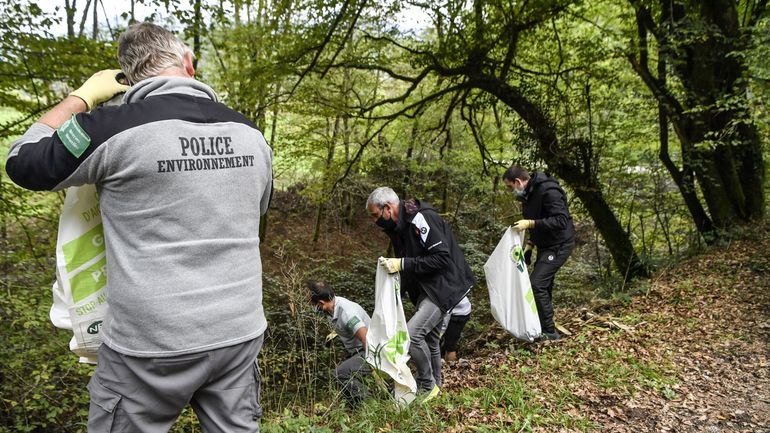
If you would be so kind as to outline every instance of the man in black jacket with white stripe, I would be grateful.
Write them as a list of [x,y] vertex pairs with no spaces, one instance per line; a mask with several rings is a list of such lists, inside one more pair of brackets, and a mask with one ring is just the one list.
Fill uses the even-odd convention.
[[518,166],[510,166],[503,175],[503,180],[507,187],[516,194],[518,200],[522,202],[523,219],[514,223],[514,229],[530,231],[528,246],[525,251],[525,261],[529,266],[532,244],[537,248],[537,258],[530,278],[543,334],[540,339],[559,340],[561,337],[555,327],[553,316],[552,291],[555,274],[564,264],[575,246],[575,228],[568,208],[566,194],[554,178],[544,173],[535,173],[531,176],[526,170]]
[[475,279],[457,243],[449,226],[429,203],[413,199],[401,201],[390,187],[380,187],[373,191],[367,201],[367,211],[374,222],[385,231],[392,242],[396,258],[385,258],[382,263],[391,273],[401,272],[402,295],[406,292],[417,309],[407,324],[410,337],[410,355],[416,365],[418,391],[427,393],[426,400],[438,394],[441,383],[440,329],[445,314],[461,301],[475,283]]

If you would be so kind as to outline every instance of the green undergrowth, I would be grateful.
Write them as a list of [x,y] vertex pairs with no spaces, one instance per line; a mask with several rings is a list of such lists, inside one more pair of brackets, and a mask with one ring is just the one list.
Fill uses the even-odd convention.
[[596,426],[581,416],[574,417],[567,413],[566,405],[577,400],[573,395],[559,396],[550,402],[551,408],[546,406],[536,391],[517,375],[502,371],[495,373],[496,385],[442,393],[438,398],[424,404],[415,402],[404,408],[400,408],[381,391],[376,397],[371,397],[353,411],[340,403],[322,413],[316,410],[311,413],[286,409],[280,413],[268,414],[262,425],[262,431],[267,433],[310,432],[380,432],[384,431],[405,432],[444,432],[448,431],[465,432],[508,432],[531,431],[538,427],[551,428],[564,427],[580,431],[590,431]]
[[[697,312],[710,309],[720,296],[741,300],[752,281],[735,281],[732,276],[736,264],[707,252],[676,270],[678,278],[666,283],[666,295],[659,300],[659,308],[641,308],[636,305],[639,299],[655,299],[661,289],[658,278],[627,283],[604,277],[580,260],[579,250],[558,277],[554,292],[557,320],[582,307],[647,334],[631,344],[623,331],[589,324],[567,324],[574,334],[560,342],[535,345],[520,344],[495,325],[479,269],[483,264],[482,245],[493,245],[487,241],[466,245],[479,282],[472,294],[474,315],[464,330],[461,354],[468,366],[447,368],[445,392],[427,405],[414,404],[402,410],[394,406],[387,390],[369,380],[370,396],[357,410],[346,409],[332,380],[333,366],[343,359],[340,344],[323,345],[329,329],[325,319],[312,313],[307,303],[305,281],[316,279],[333,283],[341,295],[361,303],[369,311],[373,310],[372,262],[384,247],[384,241],[375,245],[347,242],[356,248],[351,256],[328,256],[325,251],[292,244],[276,237],[263,256],[268,272],[264,279],[265,304],[270,324],[260,359],[263,377],[262,402],[266,412],[261,424],[264,432],[444,432],[601,431],[590,411],[642,393],[651,393],[669,400],[678,399],[679,371],[667,351],[659,348],[667,332],[693,333],[704,324]],[[0,337],[0,432],[85,432],[88,408],[87,382],[94,368],[77,363],[77,358],[66,349],[71,333],[53,328],[48,317],[54,273],[55,222],[60,195],[32,195],[14,188],[5,190],[14,199],[13,215],[20,215],[9,227],[0,264]],[[194,414],[187,407],[171,431],[175,433],[197,433],[201,431]],[[770,269],[764,252],[757,252],[740,266],[761,276]],[[736,329],[709,331],[710,342],[752,337]],[[708,272],[685,272],[708,259]],[[413,306],[405,301],[407,315]]]

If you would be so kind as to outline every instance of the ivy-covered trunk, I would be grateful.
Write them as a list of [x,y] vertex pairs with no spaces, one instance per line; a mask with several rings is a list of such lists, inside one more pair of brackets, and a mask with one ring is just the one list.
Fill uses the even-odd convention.
[[[756,127],[751,121],[747,97],[747,72],[742,53],[749,45],[750,30],[766,9],[766,1],[759,2],[751,9],[747,7],[741,22],[735,0],[689,1],[660,0],[657,11],[637,0],[629,0],[636,10],[639,39],[639,59],[631,57],[634,68],[657,99],[671,120],[681,146],[682,174],[695,176],[713,224],[716,228],[726,228],[736,224],[748,223],[763,216],[765,207],[764,188],[764,160]],[[647,41],[650,34],[658,46],[659,57],[664,63],[672,66],[671,71],[681,85],[681,91],[674,91],[666,81],[666,70],[658,70],[658,77],[654,77],[648,68]]]
[[[705,110],[694,119],[685,123],[683,128],[678,129],[682,150],[692,155],[692,167],[715,227],[724,228],[739,223],[746,223],[761,217],[764,211],[764,195],[762,189],[764,182],[764,163],[759,140],[754,126],[745,124],[738,127],[734,126],[747,118],[747,113],[738,113],[737,110],[727,113],[716,110]],[[707,121],[710,119],[720,119],[721,126]],[[717,131],[732,130],[728,133],[717,136]]]

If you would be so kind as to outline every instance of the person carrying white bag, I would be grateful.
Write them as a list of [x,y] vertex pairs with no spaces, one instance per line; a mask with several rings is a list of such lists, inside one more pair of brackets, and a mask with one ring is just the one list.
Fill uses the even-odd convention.
[[441,369],[440,334],[444,317],[468,294],[475,283],[475,278],[449,226],[434,207],[425,201],[416,199],[399,200],[398,196],[390,187],[379,187],[372,192],[367,200],[367,211],[372,221],[383,230],[392,242],[395,257],[381,259],[381,265],[391,273],[400,273],[401,293],[408,296],[417,309],[408,322],[410,342],[410,355],[416,367],[416,380],[419,393],[424,395],[423,401],[427,401],[439,395],[442,378]]
[[517,338],[531,342],[540,336],[541,330],[538,314],[524,259],[524,252],[522,246],[522,234],[508,226],[508,228],[485,264],[484,268],[490,299],[490,305],[493,316],[501,326]]
[[116,81],[117,71],[100,71],[39,119],[12,145],[5,165],[9,178],[26,189],[56,191],[72,186],[96,184],[106,241],[108,309],[100,332],[103,340],[98,352],[98,364],[88,384],[90,398],[88,432],[105,432],[115,423],[127,431],[168,431],[188,403],[192,406],[203,431],[258,432],[262,410],[259,401],[261,379],[257,365],[267,323],[262,302],[262,272],[259,231],[261,217],[268,209],[272,188],[272,152],[259,129],[249,119],[218,102],[214,89],[196,79],[192,51],[171,32],[151,23],[132,24],[118,39],[118,61],[132,85],[121,106],[87,111],[127,88]]
[[[522,167],[514,165],[507,169],[503,176],[503,181],[509,189],[515,193],[516,197],[522,204],[523,219],[514,223],[513,228],[518,231],[529,230],[529,243],[537,248],[537,258],[530,276],[530,280],[542,330],[542,339],[558,341],[561,337],[555,326],[552,296],[555,275],[568,259],[575,247],[575,228],[568,206],[567,196],[556,179],[546,173],[538,172],[531,174]],[[525,262],[531,254],[531,248],[526,248],[525,253]]]

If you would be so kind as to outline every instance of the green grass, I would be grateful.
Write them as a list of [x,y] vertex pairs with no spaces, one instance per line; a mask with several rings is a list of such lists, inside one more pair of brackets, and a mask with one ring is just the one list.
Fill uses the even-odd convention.
[[[522,360],[516,354],[509,357],[509,363],[482,368],[482,373],[493,379],[494,385],[472,388],[462,388],[441,394],[438,398],[425,405],[415,403],[405,408],[398,408],[383,390],[374,389],[371,396],[357,410],[349,410],[339,403],[330,405],[331,409],[309,414],[305,411],[291,411],[287,409],[280,413],[270,413],[263,419],[262,430],[268,433],[349,431],[362,433],[387,431],[402,432],[442,432],[446,431],[501,432],[533,431],[537,428],[552,430],[563,428],[581,431],[592,431],[596,426],[587,418],[568,413],[568,409],[579,403],[579,398],[566,388],[560,387],[555,394],[547,396],[547,403],[542,399],[541,391],[527,382],[527,367],[517,368],[516,364]],[[532,357],[526,353],[525,358]]]

